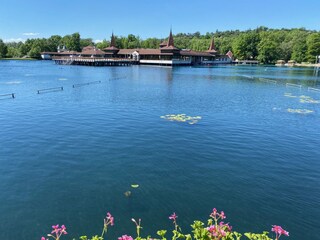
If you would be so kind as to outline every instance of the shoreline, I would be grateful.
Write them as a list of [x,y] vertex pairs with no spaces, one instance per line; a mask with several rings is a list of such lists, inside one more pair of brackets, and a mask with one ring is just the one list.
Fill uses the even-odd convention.
[[306,63],[296,63],[294,64],[275,64],[275,66],[280,67],[320,67],[320,66],[319,62],[318,64]]
[[38,60],[40,59],[28,58],[0,58],[0,60],[23,60],[24,61],[28,60],[35,61],[33,60]]

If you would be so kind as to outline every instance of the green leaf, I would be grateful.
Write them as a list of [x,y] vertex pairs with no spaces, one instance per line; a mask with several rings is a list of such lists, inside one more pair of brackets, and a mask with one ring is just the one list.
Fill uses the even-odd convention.
[[167,230],[159,230],[158,232],[157,230],[157,235],[159,235],[163,240],[167,239],[165,237],[165,235],[167,232]]

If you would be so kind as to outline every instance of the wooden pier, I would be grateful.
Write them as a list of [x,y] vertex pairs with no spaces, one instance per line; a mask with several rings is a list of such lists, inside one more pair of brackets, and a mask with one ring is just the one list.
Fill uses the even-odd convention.
[[56,64],[65,65],[76,65],[97,66],[127,66],[135,64],[138,64],[139,62],[135,60],[124,58],[102,58],[104,57],[99,58],[95,57],[96,58],[90,57],[64,57],[56,56],[58,57],[53,57],[52,60],[54,60]]

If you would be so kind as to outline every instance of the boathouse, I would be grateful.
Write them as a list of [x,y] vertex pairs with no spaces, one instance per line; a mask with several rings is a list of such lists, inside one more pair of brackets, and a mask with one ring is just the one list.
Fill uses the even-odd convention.
[[171,29],[167,41],[164,41],[160,44],[158,49],[134,48],[136,49],[121,49],[117,48],[114,34],[112,32],[110,46],[101,50],[93,46],[84,47],[81,52],[71,52],[64,49],[64,51],[59,51],[55,53],[47,52],[42,53],[43,59],[48,59],[52,58],[58,64],[67,64],[90,65],[98,66],[121,65],[139,64],[154,65],[179,66],[186,65],[197,65],[228,64],[233,62],[233,54],[229,51],[227,55],[221,55],[215,48],[214,38],[212,38],[210,45],[207,51],[195,51],[187,49],[180,49],[175,46]]

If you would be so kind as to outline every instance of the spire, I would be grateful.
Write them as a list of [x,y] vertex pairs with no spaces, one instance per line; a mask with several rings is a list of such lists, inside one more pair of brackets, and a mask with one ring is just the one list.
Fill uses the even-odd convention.
[[112,33],[111,40],[110,47],[116,47],[115,44],[115,38],[113,32]]
[[169,39],[168,37],[167,47],[171,46],[174,47],[174,42],[172,34],[172,27],[170,30]]
[[115,37],[113,33],[113,30],[112,32],[111,40],[110,42],[110,46],[104,49],[103,50],[108,53],[114,54],[120,50],[116,47],[116,42]]
[[215,46],[214,37],[212,37],[209,49],[205,52],[207,52],[211,54],[216,54],[217,52],[215,48]]
[[212,37],[209,49],[207,50],[211,51],[216,49],[215,48],[214,38]]

